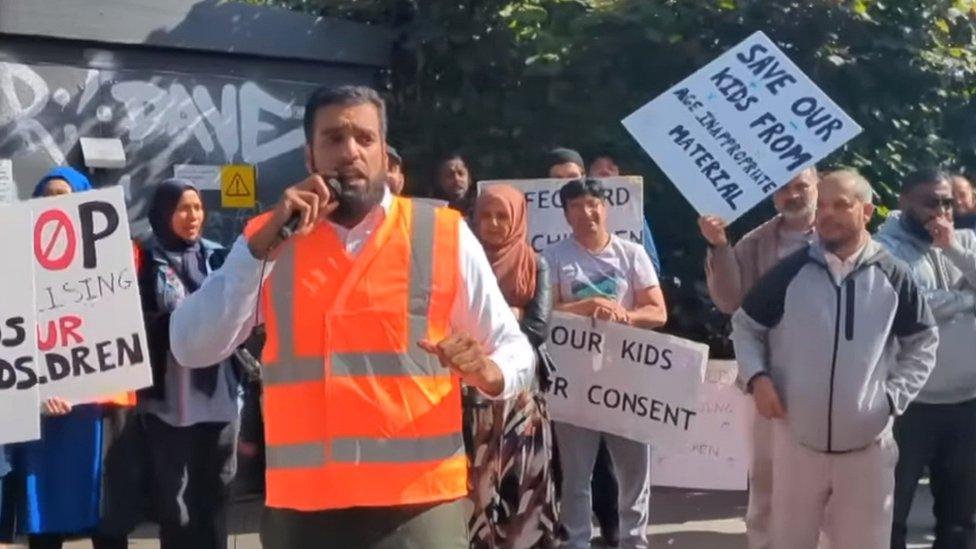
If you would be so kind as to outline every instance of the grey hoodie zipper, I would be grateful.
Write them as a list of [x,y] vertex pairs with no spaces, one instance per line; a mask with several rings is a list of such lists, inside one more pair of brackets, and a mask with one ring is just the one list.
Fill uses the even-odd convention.
[[837,357],[839,346],[840,329],[841,321],[841,286],[833,281],[833,276],[828,270],[827,274],[835,288],[837,298],[836,303],[835,338],[832,358],[829,388],[828,416],[827,451],[832,452],[832,428],[833,422],[832,418],[834,391],[834,383]]
[[[834,383],[841,328],[842,294],[842,286],[849,285],[848,290],[852,295],[853,289],[853,276],[873,263],[869,257],[843,278],[839,283],[835,281],[832,273],[827,265],[816,260],[813,261],[823,268],[827,277],[835,289],[836,296],[835,338],[831,366],[827,420],[828,424],[827,443],[827,453],[832,452],[833,402],[834,394]],[[849,326],[845,331],[849,333],[849,340],[853,340],[853,319],[847,318]],[[853,300],[849,295],[848,300],[848,308],[853,312]]]

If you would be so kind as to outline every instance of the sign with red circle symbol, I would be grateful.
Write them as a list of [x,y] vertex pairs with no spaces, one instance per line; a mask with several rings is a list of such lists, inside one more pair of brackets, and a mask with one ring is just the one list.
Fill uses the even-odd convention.
[[70,266],[74,258],[77,245],[77,240],[73,223],[70,216],[61,209],[52,209],[44,212],[38,217],[34,227],[34,251],[37,261],[44,269],[57,271],[65,269]]
[[[76,405],[148,386],[152,382],[136,267],[124,195],[120,186],[31,200],[23,205],[33,212],[32,240],[20,239],[32,269],[33,291],[29,290],[36,304],[36,329],[31,330],[34,347],[38,351],[35,379],[40,400],[56,396]],[[0,388],[9,380],[0,364]]]

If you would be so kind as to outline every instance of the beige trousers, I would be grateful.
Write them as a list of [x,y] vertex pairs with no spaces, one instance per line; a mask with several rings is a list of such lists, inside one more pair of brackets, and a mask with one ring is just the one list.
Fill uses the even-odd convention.
[[771,545],[770,532],[770,515],[771,511],[773,470],[772,459],[772,438],[773,422],[754,412],[754,419],[751,426],[751,446],[749,478],[749,496],[747,512],[745,519],[749,549],[770,549]]
[[775,420],[772,425],[772,494],[769,518],[769,529],[772,549],[815,549],[819,542],[831,549],[889,549],[893,504],[894,471],[899,453],[889,427],[875,442],[863,449],[837,454],[818,452],[798,444],[785,421]]

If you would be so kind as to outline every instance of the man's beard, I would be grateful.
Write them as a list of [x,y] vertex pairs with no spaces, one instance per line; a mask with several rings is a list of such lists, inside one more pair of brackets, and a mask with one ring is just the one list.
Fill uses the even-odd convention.
[[903,213],[901,220],[905,228],[912,234],[924,242],[932,242],[933,240],[931,233],[925,228],[925,224],[920,221],[912,214],[907,211]]
[[828,240],[821,238],[820,241],[824,249],[829,252],[834,253],[846,244],[847,241],[842,239],[836,240]]
[[784,217],[791,220],[808,219],[812,219],[816,212],[814,206],[809,204],[802,204],[796,208],[793,204],[788,203],[779,213]]
[[332,220],[338,224],[347,227],[352,227],[359,223],[370,211],[382,201],[386,183],[385,176],[380,176],[369,180],[363,189],[353,188],[340,180],[339,204],[337,208],[331,215]]
[[852,243],[860,240],[862,231],[858,230],[834,239],[827,240],[822,237],[820,239],[821,244],[826,251],[836,254],[836,253]]
[[451,190],[449,193],[452,199],[457,200],[462,199],[467,196],[470,187],[459,187]]

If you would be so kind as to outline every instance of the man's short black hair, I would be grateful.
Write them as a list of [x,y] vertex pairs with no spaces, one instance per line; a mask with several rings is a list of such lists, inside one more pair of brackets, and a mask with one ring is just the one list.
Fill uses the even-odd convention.
[[939,168],[935,167],[926,167],[909,174],[902,182],[901,193],[905,194],[909,193],[918,186],[935,183],[942,181],[950,182],[950,177],[946,172]]
[[577,165],[584,171],[586,167],[581,155],[575,150],[563,147],[557,147],[547,152],[545,159],[545,167],[546,171],[557,165],[568,163],[573,163]]
[[563,185],[559,191],[559,195],[564,211],[568,208],[568,203],[573,200],[580,197],[587,196],[593,197],[605,200],[607,192],[602,183],[597,179],[587,177],[572,180]]
[[323,108],[334,105],[340,105],[351,106],[369,103],[374,105],[379,111],[381,136],[385,139],[387,132],[387,119],[385,102],[374,89],[364,86],[343,85],[341,86],[324,86],[317,89],[310,95],[306,103],[303,121],[306,142],[310,144],[313,140],[314,126],[316,113]]
[[440,156],[437,165],[438,169],[442,168],[445,164],[452,160],[461,160],[467,167],[467,161],[465,157],[460,150],[452,150],[447,153]]

